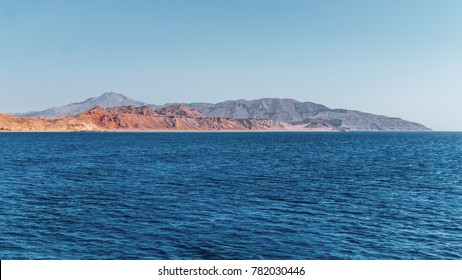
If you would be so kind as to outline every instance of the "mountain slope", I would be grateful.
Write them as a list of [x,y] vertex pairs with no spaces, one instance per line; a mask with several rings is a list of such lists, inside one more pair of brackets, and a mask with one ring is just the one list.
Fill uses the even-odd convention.
[[17,114],[17,116],[24,117],[28,117],[55,118],[59,118],[67,116],[72,115],[78,114],[99,106],[105,108],[110,108],[118,106],[141,106],[146,105],[144,102],[136,101],[125,96],[124,95],[112,92],[107,92],[100,96],[96,97],[90,98],[82,102],[69,104],[64,106],[51,108],[46,110]]
[[225,101],[211,106],[200,106],[196,107],[194,103],[186,105],[192,108],[202,109],[203,113],[209,116],[215,116],[237,118],[235,119],[244,118],[271,119],[278,122],[286,122],[299,121],[322,111],[329,110],[328,108],[322,105],[309,102],[302,103],[298,101],[291,99],[265,98],[264,99],[252,100],[249,101],[245,100]]
[[155,110],[147,106],[140,107],[130,106],[120,106],[107,109],[100,107],[96,107],[79,114],[56,119],[28,118],[20,117],[12,115],[0,114],[0,131],[156,131],[160,130],[189,131],[221,131],[226,130],[237,131],[260,130],[284,130],[282,126],[276,125],[273,121],[269,120],[244,119],[236,120],[228,118],[216,117],[207,117],[195,109],[188,108],[182,104],[169,106],[158,110]]
[[347,131],[363,130],[368,131],[424,131],[431,130],[420,124],[403,120],[399,118],[393,118],[385,116],[366,113],[358,111],[341,109],[331,109],[322,105],[310,102],[301,102],[291,99],[266,98],[255,100],[243,100],[227,101],[210,105],[199,103],[200,107],[193,104],[186,104],[187,106],[198,109],[208,116],[236,118],[234,119],[245,118],[270,119],[276,122],[284,123],[302,128],[306,127],[323,126],[330,127],[336,130]]
[[299,122],[291,122],[294,123],[302,123],[307,124],[315,122],[320,123],[327,124],[339,130],[346,131],[429,131],[430,129],[418,123],[408,121],[398,118],[394,118],[381,115],[376,115],[353,110],[335,109],[331,109],[326,111],[320,112]]

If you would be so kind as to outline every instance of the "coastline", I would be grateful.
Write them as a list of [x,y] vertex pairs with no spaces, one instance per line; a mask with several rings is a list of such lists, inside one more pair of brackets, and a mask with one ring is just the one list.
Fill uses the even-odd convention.
[[282,132],[280,133],[289,132],[345,132],[343,131],[338,131],[332,130],[328,131],[324,130],[104,130],[99,131],[97,130],[85,131],[53,130],[47,130],[39,131],[0,131],[0,133],[259,133]]
[[462,131],[425,131],[411,130],[407,131],[393,130],[385,131],[387,130],[317,130],[309,129],[311,130],[293,129],[288,129],[284,130],[90,130],[86,131],[82,130],[77,130],[73,131],[67,130],[49,130],[21,131],[14,131],[0,130],[0,134],[3,133],[273,133],[271,132],[280,133],[292,133],[290,132],[298,133],[302,132],[311,133],[359,133],[363,132],[378,133],[462,133]]

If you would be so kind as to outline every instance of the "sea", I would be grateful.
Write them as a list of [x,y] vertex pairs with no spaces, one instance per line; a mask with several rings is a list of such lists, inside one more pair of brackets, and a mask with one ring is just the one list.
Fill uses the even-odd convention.
[[462,133],[424,132],[350,132],[342,133],[302,132],[282,132],[160,133],[0,133],[0,259],[201,259],[307,259],[353,260],[374,259],[462,259]]

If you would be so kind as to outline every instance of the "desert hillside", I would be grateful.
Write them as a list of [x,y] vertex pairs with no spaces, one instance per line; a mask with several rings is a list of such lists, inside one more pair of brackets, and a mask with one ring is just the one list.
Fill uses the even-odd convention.
[[209,117],[205,116],[199,111],[195,109],[191,109],[182,104],[168,106],[157,110],[147,106],[138,107],[134,106],[122,106],[106,109],[102,107],[97,107],[82,113],[75,115],[52,119],[32,118],[27,118],[4,114],[0,114],[0,130],[3,131],[149,131],[168,130],[191,131],[220,131],[229,130],[233,131],[264,130],[281,130],[285,128],[269,120],[245,119],[235,119],[220,117]]

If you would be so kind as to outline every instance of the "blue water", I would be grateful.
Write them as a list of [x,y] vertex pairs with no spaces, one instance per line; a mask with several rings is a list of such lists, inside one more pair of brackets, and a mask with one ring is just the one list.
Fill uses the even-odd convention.
[[462,259],[462,133],[1,133],[0,141],[0,259]]

